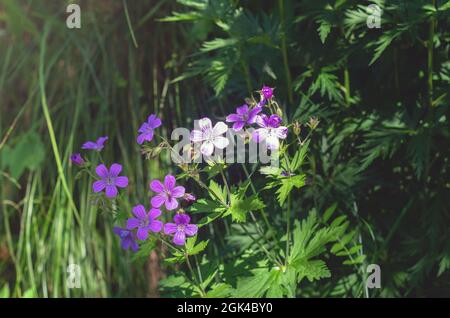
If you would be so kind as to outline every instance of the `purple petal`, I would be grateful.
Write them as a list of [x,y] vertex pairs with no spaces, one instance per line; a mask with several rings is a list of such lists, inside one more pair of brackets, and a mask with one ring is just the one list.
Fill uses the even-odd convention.
[[198,229],[197,225],[193,224],[188,224],[187,226],[186,224],[185,231],[186,235],[190,236],[194,236],[197,233]]
[[97,166],[95,170],[97,175],[104,179],[108,177],[109,175],[109,174],[108,170],[104,164],[101,164]]
[[146,227],[141,227],[139,228],[138,229],[136,235],[139,240],[143,240],[147,239],[148,235],[148,228]]
[[147,217],[147,213],[144,206],[142,205],[138,205],[133,207],[132,212],[137,218],[142,219],[146,219]]
[[176,182],[176,181],[175,177],[171,175],[167,175],[164,180],[164,183],[165,187],[168,191],[172,191],[174,189]]
[[115,163],[111,165],[109,172],[110,176],[115,177],[117,177],[120,173],[122,170],[122,165]]
[[160,193],[164,191],[164,186],[160,181],[155,179],[150,184],[150,188],[153,192]]
[[184,231],[177,231],[174,236],[173,241],[176,245],[184,245],[186,237]]
[[106,182],[103,180],[98,180],[93,183],[93,191],[96,193],[101,191],[105,189],[106,185]]
[[175,233],[177,230],[177,225],[173,223],[168,223],[164,224],[164,233],[168,235]]
[[143,123],[138,130],[139,133],[145,133],[150,129],[151,129],[150,125],[147,123]]
[[179,198],[184,196],[185,192],[185,188],[182,186],[176,186],[171,192],[171,196],[175,198]]
[[269,124],[272,128],[278,128],[282,121],[281,117],[275,114],[272,114],[268,120]]
[[239,131],[244,127],[245,123],[244,121],[238,121],[234,123],[233,126],[233,130],[235,131]]
[[250,124],[254,124],[256,121],[257,115],[262,111],[262,107],[258,106],[257,106],[250,111],[247,119],[247,123]]
[[236,111],[238,115],[246,115],[248,112],[248,106],[249,105],[245,104],[239,107],[237,107]]
[[160,209],[152,208],[149,212],[147,216],[149,219],[153,220],[160,216],[161,215],[161,211]]
[[117,187],[114,185],[107,185],[106,188],[106,192],[105,190],[106,195],[108,198],[112,198],[116,196],[117,196],[118,192]]
[[267,116],[264,114],[260,114],[262,115],[257,115],[256,119],[255,121],[257,125],[264,128],[267,127]]
[[227,122],[235,122],[242,121],[242,117],[237,114],[231,114],[227,116],[226,119]]
[[137,140],[136,140],[139,145],[143,144],[143,143],[146,139],[146,133],[140,133],[142,134],[138,135]]
[[177,214],[174,216],[174,220],[176,224],[188,224],[190,222],[190,218],[189,215],[183,213],[181,214]]
[[147,121],[150,127],[152,128],[156,128],[160,126],[162,124],[160,119],[154,115],[153,114],[149,116]]
[[170,211],[176,209],[178,207],[178,203],[176,199],[172,197],[167,199],[166,198],[165,205],[166,209]]
[[113,233],[114,233],[119,236],[121,236],[121,234],[123,230],[121,227],[115,226],[113,228]]
[[132,229],[137,228],[139,226],[140,222],[137,218],[129,218],[127,221],[127,223],[126,228],[131,230]]
[[135,241],[131,239],[130,238],[131,244],[131,248],[133,252],[136,252],[139,248],[139,246],[136,241]]
[[163,223],[161,221],[157,220],[153,220],[150,224],[149,227],[151,231],[157,233],[155,232],[159,232],[161,231],[163,227]]
[[156,195],[151,199],[151,203],[152,207],[158,208],[162,206],[166,200],[166,197],[162,195]]
[[117,187],[124,188],[128,186],[128,177],[124,176],[120,176],[115,179],[115,184]]
[[122,239],[121,244],[122,249],[127,250],[132,244],[133,240],[131,238],[125,237],[127,238]]
[[91,141],[87,141],[89,142],[85,142],[82,146],[82,149],[89,149],[94,150],[98,148],[96,147],[98,147],[96,143]]
[[99,137],[96,142],[99,150],[103,148],[104,143],[108,140],[108,137],[106,136],[102,137]]

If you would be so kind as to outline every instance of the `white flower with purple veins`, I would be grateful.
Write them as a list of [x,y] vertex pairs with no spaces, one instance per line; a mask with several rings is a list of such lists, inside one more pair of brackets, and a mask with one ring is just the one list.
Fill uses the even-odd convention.
[[223,149],[227,147],[230,141],[225,137],[221,136],[228,131],[228,126],[223,122],[218,122],[213,128],[210,118],[203,118],[198,121],[200,130],[192,130],[190,138],[193,143],[202,142],[200,150],[203,155],[208,156],[212,155],[214,151],[214,147],[217,147],[219,149]]
[[258,143],[265,141],[269,150],[274,150],[279,148],[279,139],[285,139],[287,136],[288,128],[284,126],[280,126],[282,120],[278,115],[274,114],[270,116],[263,114],[258,116],[256,122],[261,128],[258,129],[253,132],[252,137],[253,140]]

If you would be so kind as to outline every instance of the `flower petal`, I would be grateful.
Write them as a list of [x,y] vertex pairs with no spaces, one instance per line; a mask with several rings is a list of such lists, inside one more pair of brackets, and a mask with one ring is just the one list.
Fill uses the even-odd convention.
[[185,188],[182,186],[176,186],[171,192],[171,196],[175,198],[179,198],[184,196],[185,192]]
[[177,225],[173,223],[168,223],[164,224],[164,233],[169,235],[175,233],[177,230]]
[[139,133],[144,133],[148,131],[149,129],[150,128],[151,128],[148,123],[143,123],[138,130]]
[[222,149],[226,148],[228,146],[229,142],[230,141],[226,138],[221,136],[218,136],[214,138],[213,143],[217,148]]
[[204,140],[204,136],[202,131],[196,130],[192,130],[190,136],[190,140],[194,142],[199,142]]
[[109,172],[110,176],[115,177],[117,177],[120,173],[122,170],[122,165],[115,163],[111,165]]
[[106,185],[106,182],[103,180],[98,180],[93,183],[93,191],[96,193],[101,191],[105,189]]
[[104,144],[108,139],[108,137],[106,136],[102,136],[104,137],[99,137],[96,142],[99,149],[102,149]]
[[124,188],[128,186],[128,177],[124,176],[120,176],[115,179],[115,184],[117,187]]
[[170,191],[172,191],[175,186],[176,182],[176,181],[175,177],[171,175],[167,175],[164,180],[164,184],[166,189]]
[[268,134],[268,130],[264,128],[260,128],[260,129],[255,130],[252,135],[252,139],[256,142],[259,143],[263,141],[267,138]]
[[116,197],[118,193],[117,187],[114,185],[107,185],[106,188],[105,192],[107,197],[110,198]]
[[151,128],[156,128],[160,126],[161,126],[162,122],[160,121],[162,120],[155,116],[154,114],[153,117],[154,118],[149,118],[152,117],[152,115],[150,115],[148,119],[148,124],[149,124]]
[[211,131],[212,129],[212,124],[210,119],[206,117],[199,120],[198,119],[198,124],[201,131]]
[[178,203],[176,199],[172,197],[167,199],[166,198],[165,205],[166,209],[170,211],[176,209],[178,207]]
[[287,136],[288,132],[288,128],[284,126],[281,126],[277,128],[276,127],[275,132],[276,136],[281,139],[285,139]]
[[188,224],[190,221],[190,216],[187,214],[183,213],[181,214],[177,214],[174,216],[174,220],[177,225],[180,224]]
[[147,239],[148,235],[148,228],[146,227],[139,227],[137,231],[136,236],[139,240],[143,240]]
[[151,203],[152,207],[158,208],[162,206],[166,200],[166,197],[164,195],[160,195],[158,194],[151,199]]
[[139,226],[140,222],[137,218],[129,218],[127,221],[127,223],[126,228],[131,230],[132,229],[137,228]]
[[201,153],[206,156],[211,156],[214,150],[214,145],[211,141],[207,141],[203,143],[200,148]]
[[121,244],[121,248],[125,250],[127,250],[131,245],[133,241],[131,238],[125,237],[127,238],[122,239]]
[[140,205],[134,206],[132,210],[132,212],[136,217],[140,219],[144,219],[145,220],[147,216],[147,213],[144,206],[141,203]]
[[233,127],[233,130],[237,132],[238,131],[242,130],[243,126],[244,128],[245,122],[243,121],[238,121],[234,123],[232,129]]
[[135,240],[130,239],[131,243],[130,243],[132,251],[135,252],[139,249],[139,246]]
[[147,140],[147,135],[148,135],[145,131],[143,134],[142,132],[139,136],[138,134],[137,141],[137,143],[140,145],[144,143],[145,140]]
[[82,146],[82,149],[87,149],[94,150],[98,148],[96,147],[98,147],[96,143],[91,141],[89,141],[85,142]]
[[104,164],[101,164],[97,166],[95,170],[97,175],[101,177],[102,178],[106,178],[110,175],[109,174],[108,170]]
[[194,236],[197,233],[198,229],[197,225],[193,224],[188,224],[187,226],[186,224],[185,231],[186,235],[190,236]]
[[186,237],[184,231],[177,231],[174,236],[173,241],[176,245],[184,245]]
[[164,186],[159,180],[155,179],[150,184],[150,189],[155,192],[158,193],[160,193],[164,191]]
[[236,111],[238,115],[246,115],[248,112],[248,106],[249,105],[245,104],[239,107],[237,107]]
[[279,148],[279,140],[276,136],[270,135],[272,136],[268,136],[265,140],[267,144],[267,148],[271,150],[274,150]]
[[262,107],[260,106],[256,106],[250,111],[247,119],[247,123],[250,124],[254,124],[256,121],[257,115],[262,111]]
[[159,232],[161,231],[163,227],[163,223],[160,221],[158,220],[154,220],[150,223],[149,228],[151,231],[157,233],[155,232]]
[[267,127],[267,116],[264,114],[260,114],[262,115],[257,115],[256,119],[255,121],[257,125],[264,128]]
[[149,212],[147,216],[148,216],[149,219],[153,220],[160,216],[161,215],[161,211],[160,209],[152,208]]
[[217,123],[216,124],[213,129],[213,137],[219,136],[224,134],[228,129],[228,126],[223,122],[221,121]]
[[237,114],[231,114],[227,116],[226,119],[227,122],[235,122],[242,121],[242,117]]

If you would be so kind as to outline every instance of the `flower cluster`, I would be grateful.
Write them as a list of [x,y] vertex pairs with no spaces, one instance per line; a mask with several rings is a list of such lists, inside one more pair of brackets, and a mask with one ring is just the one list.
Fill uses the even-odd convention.
[[173,218],[174,223],[169,223],[163,224],[163,222],[157,219],[162,213],[160,208],[164,205],[167,211],[175,210],[179,206],[178,199],[182,198],[187,201],[196,200],[192,194],[185,193],[185,188],[182,186],[176,186],[176,181],[173,176],[167,175],[164,179],[164,184],[157,180],[153,180],[150,184],[150,189],[157,194],[150,200],[152,208],[147,212],[143,205],[137,205],[132,210],[134,217],[128,218],[125,229],[119,228],[122,231],[116,230],[115,233],[119,235],[122,241],[121,248],[135,250],[138,240],[142,241],[148,238],[149,232],[158,233],[162,231],[166,235],[173,235],[173,243],[181,246],[185,244],[186,236],[194,236],[198,230],[197,224],[190,224],[190,217],[181,210],[177,212]]
[[[236,113],[229,114],[226,118],[226,122],[232,123],[232,129],[236,132],[240,132],[245,126],[250,127],[254,124],[260,127],[252,134],[252,139],[258,143],[265,141],[268,149],[275,150],[279,148],[279,140],[287,138],[288,128],[281,125],[282,120],[280,116],[276,114],[267,115],[262,113],[264,105],[273,98],[273,88],[264,85],[260,91],[261,101],[251,108],[249,105],[245,104],[236,108]],[[229,144],[229,140],[224,135],[228,130],[228,126],[222,121],[218,122],[213,126],[211,120],[206,117],[198,120],[199,129],[195,129],[191,132],[190,139],[194,144],[200,144],[200,152],[206,156],[211,156],[215,148],[220,149],[226,148]]]

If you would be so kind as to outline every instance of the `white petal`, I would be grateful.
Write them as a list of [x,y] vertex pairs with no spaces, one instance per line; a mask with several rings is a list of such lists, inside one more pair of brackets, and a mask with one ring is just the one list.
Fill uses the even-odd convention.
[[203,155],[208,156],[212,155],[212,154],[214,150],[214,145],[211,141],[207,141],[203,143],[200,150]]
[[268,149],[272,150],[280,148],[279,147],[279,140],[276,136],[272,135],[269,135],[266,139],[266,141]]
[[214,137],[219,136],[223,134],[228,130],[228,126],[223,122],[217,122],[213,129],[213,135]]
[[213,143],[217,148],[222,149],[226,148],[228,146],[229,142],[230,141],[226,138],[221,136],[218,136],[214,138]]
[[190,139],[191,141],[196,142],[203,141],[204,139],[203,132],[198,130],[194,130],[191,132]]
[[275,129],[275,134],[278,138],[283,139],[287,138],[288,128],[284,126],[281,126]]
[[211,131],[212,129],[212,124],[210,119],[206,117],[201,119],[198,122],[199,127],[201,131]]

